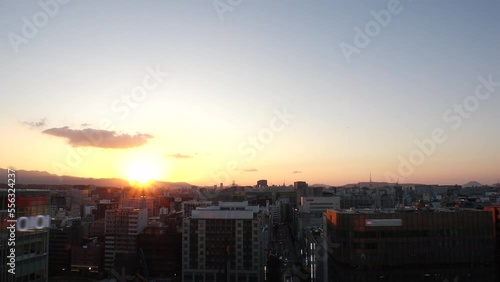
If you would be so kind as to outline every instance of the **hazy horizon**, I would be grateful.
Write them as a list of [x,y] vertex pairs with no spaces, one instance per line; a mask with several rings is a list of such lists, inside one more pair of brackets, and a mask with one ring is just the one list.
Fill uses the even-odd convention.
[[[305,181],[309,186],[314,185],[325,185],[335,187],[340,187],[349,185],[353,185],[361,183],[370,183],[370,181],[356,181],[349,183],[322,183],[310,182],[305,179],[297,179],[290,181],[285,181],[285,186],[293,186],[295,181]],[[462,186],[477,181],[471,180],[466,183],[396,183],[400,185],[412,185],[416,184],[427,185],[458,185]],[[64,177],[87,179],[92,177],[80,177],[69,175],[59,175],[56,182],[61,185],[81,185],[79,184],[73,184],[66,180],[64,180]],[[177,181],[175,182],[152,179],[149,181],[180,183],[184,183],[197,186],[198,187],[211,187],[211,183],[194,183],[183,181]],[[19,175],[19,171],[17,170],[18,184],[29,185],[43,185],[46,183],[41,183],[27,182],[24,177],[26,175]],[[241,183],[235,182],[234,184],[241,186],[255,186],[256,182],[262,179],[255,179],[254,183]],[[115,179],[117,180],[128,181],[126,178],[91,178],[94,180],[110,180]],[[496,183],[479,183],[484,186],[492,186],[499,185],[500,181]],[[147,183],[143,184],[131,182],[127,185],[135,186],[133,185],[145,185],[145,188],[152,183]],[[274,183],[268,182],[268,186],[283,186],[283,183]],[[396,184],[392,182],[376,181],[372,181],[373,184],[383,183]],[[50,173],[46,171],[29,171],[27,172],[42,173]],[[229,187],[234,183],[223,183],[225,187]],[[90,185],[98,185],[94,183],[86,183]],[[0,168],[0,170],[7,170],[7,168]],[[53,186],[57,184],[49,184]]]
[[158,1],[13,1],[0,2],[0,93],[0,125],[3,137],[0,141],[0,167],[45,171],[53,174],[100,178],[119,178],[141,181],[150,179],[206,185],[254,182],[261,178],[278,185],[299,180],[335,185],[370,181],[379,182],[463,184],[473,180],[485,184],[499,183],[500,169],[500,110],[500,37],[495,35],[500,23],[498,1],[445,1],[433,2],[411,1],[289,1],[281,3],[262,1]]

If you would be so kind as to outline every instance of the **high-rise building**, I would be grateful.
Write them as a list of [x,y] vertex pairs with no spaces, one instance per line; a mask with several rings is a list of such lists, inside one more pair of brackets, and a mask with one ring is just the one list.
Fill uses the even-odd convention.
[[147,273],[143,274],[150,276],[146,278],[160,278],[158,277],[168,278],[174,281],[180,281],[182,269],[182,233],[177,229],[175,224],[165,226],[160,223],[148,225],[138,237],[138,248],[144,257],[142,273],[147,266]]
[[103,246],[96,242],[88,242],[78,246],[73,246],[71,254],[71,273],[74,274],[88,276],[93,276],[97,277],[99,272],[102,268],[102,264]]
[[301,197],[300,201],[300,205],[298,209],[297,227],[298,237],[301,240],[307,237],[303,235],[308,234],[311,227],[318,227],[323,225],[323,215],[327,209],[340,209],[341,200],[339,196],[331,196],[329,197]]
[[[1,265],[0,270],[0,281],[4,282],[15,281],[48,281],[48,269],[50,214],[50,192],[45,190],[15,190],[15,218],[10,217],[9,197],[6,189],[0,191],[0,261]],[[15,275],[8,272],[12,268],[8,265],[14,261]],[[12,261],[9,257],[12,253],[12,249],[15,253],[15,259]],[[10,229],[11,224],[15,224],[16,229]],[[15,232],[12,238],[11,230]]]
[[259,188],[268,187],[268,181],[266,180],[258,180],[257,183],[256,187]]
[[219,202],[219,205],[193,210],[191,218],[186,218],[183,223],[183,281],[187,282],[198,281],[232,281],[236,282],[263,281],[263,266],[261,262],[261,246],[260,225],[257,215],[259,211],[259,206],[250,206],[246,202]]
[[297,181],[295,182],[294,183],[294,187],[296,195],[296,199],[295,208],[298,208],[300,205],[300,201],[301,197],[303,197],[312,196],[312,195],[309,190],[308,185],[306,182],[302,181]]
[[100,200],[98,204],[97,203],[96,213],[94,219],[95,220],[104,219],[106,210],[110,209],[115,208],[117,207],[117,203],[110,201],[112,200],[103,199],[105,200]]
[[[380,269],[379,275],[384,275],[385,268],[404,267],[412,268],[435,265],[454,267],[458,265],[493,265],[495,244],[492,213],[488,211],[451,209],[423,210],[406,208],[399,210],[390,209],[384,210],[362,209],[358,210],[354,209],[345,211],[327,210],[325,224],[327,250],[330,272],[334,272],[334,264],[347,265],[361,269]],[[415,277],[425,275],[441,275],[439,269],[422,267],[420,273],[415,272]],[[412,277],[407,277],[405,281],[414,281]]]
[[129,207],[141,209],[146,208],[148,213],[149,218],[150,217],[154,216],[158,216],[159,213],[158,200],[152,197],[148,197],[143,196],[136,198],[128,198],[122,199],[121,207]]
[[282,221],[281,214],[281,201],[276,201],[274,205],[272,205],[270,209],[271,209],[270,214],[271,212],[272,223],[273,225],[278,224]]
[[49,234],[49,270],[50,276],[66,273],[69,273],[71,268],[71,253],[74,246],[80,246],[83,240],[83,227],[80,218],[71,218],[65,217],[60,219],[56,218],[52,220],[52,227]]
[[500,249],[500,206],[488,206],[483,209],[492,213],[492,220],[494,225],[495,231],[497,248]]
[[500,206],[496,205],[498,206],[488,206],[483,209],[490,212],[491,212],[493,224],[494,224],[496,245],[497,266],[496,266],[499,272],[500,272]]
[[110,209],[106,210],[105,219],[105,252],[104,265],[105,269],[110,269],[114,268],[116,259],[120,256],[123,258],[129,255],[135,255],[137,251],[136,243],[137,239],[137,235],[143,231],[147,224],[147,209],[120,208],[118,209]]
[[327,209],[333,209],[340,210],[341,200],[339,196],[334,196],[332,197],[301,197],[299,211],[302,213],[317,213],[321,216],[322,213],[326,212]]

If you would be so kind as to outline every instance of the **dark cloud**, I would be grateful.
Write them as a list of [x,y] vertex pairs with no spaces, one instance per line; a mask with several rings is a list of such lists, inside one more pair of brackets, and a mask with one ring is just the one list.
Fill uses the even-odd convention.
[[296,170],[292,172],[294,174],[298,174],[303,172],[301,171]]
[[88,147],[111,148],[129,148],[141,146],[147,143],[148,139],[153,138],[153,136],[149,134],[144,134],[138,133],[133,135],[117,133],[114,131],[101,130],[88,128],[80,130],[72,129],[66,126],[67,127],[53,128],[42,131],[42,133],[59,137],[66,138],[69,144],[74,147]]
[[92,124],[87,123],[83,123],[79,126],[86,127],[87,127],[91,125]]
[[178,153],[174,154],[166,154],[163,156],[167,157],[180,159],[184,159],[193,158],[193,156],[189,155],[182,154]]
[[258,170],[254,168],[250,169],[238,169],[245,172],[257,172]]
[[40,121],[36,122],[23,122],[21,123],[29,126],[32,128],[39,128],[45,126],[46,122],[46,118],[41,119]]

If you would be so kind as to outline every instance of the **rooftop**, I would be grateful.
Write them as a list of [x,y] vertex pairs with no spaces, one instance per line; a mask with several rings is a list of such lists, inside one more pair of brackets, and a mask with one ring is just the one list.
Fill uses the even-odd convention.
[[424,207],[418,208],[411,206],[402,207],[387,209],[359,208],[361,209],[354,208],[338,210],[330,209],[331,210],[341,214],[384,214],[407,213],[424,213],[428,212],[435,213],[446,213],[461,212],[465,212],[482,211],[475,209],[453,208],[438,208]]

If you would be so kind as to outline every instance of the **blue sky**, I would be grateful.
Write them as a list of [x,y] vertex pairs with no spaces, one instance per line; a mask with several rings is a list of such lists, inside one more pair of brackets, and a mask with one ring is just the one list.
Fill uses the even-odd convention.
[[[385,9],[390,1],[243,1],[219,18],[212,1],[69,1],[16,53],[9,40],[9,32],[22,35],[23,17],[32,20],[33,15],[42,10],[36,1],[1,1],[0,6],[0,92],[0,104],[6,105],[0,115],[0,126],[7,132],[16,132],[9,144],[0,149],[3,158],[0,165],[51,171],[52,162],[63,162],[69,146],[62,139],[39,133],[44,129],[67,127],[82,130],[82,122],[94,129],[105,116],[113,121],[115,131],[125,134],[146,133],[155,136],[145,146],[123,150],[101,149],[70,169],[67,174],[123,177],[119,169],[95,170],[96,164],[109,159],[108,167],[117,167],[126,154],[186,154],[196,156],[187,160],[168,160],[168,173],[161,176],[166,180],[191,181],[200,184],[212,184],[209,171],[225,167],[228,161],[242,158],[236,148],[250,136],[257,134],[273,118],[273,109],[285,107],[296,116],[283,132],[276,133],[273,141],[250,162],[240,161],[241,169],[253,169],[258,171],[231,176],[236,182],[251,183],[263,177],[277,183],[301,179],[313,183],[341,184],[366,180],[371,171],[376,180],[385,181],[385,172],[398,170],[398,156],[408,156],[415,148],[414,141],[428,138],[435,127],[444,128],[449,138],[410,175],[401,179],[430,183],[459,183],[473,179],[491,184],[500,177],[500,152],[496,141],[500,136],[498,127],[500,99],[498,89],[455,131],[442,118],[443,113],[475,92],[479,76],[492,75],[494,81],[500,81],[500,39],[498,35],[500,3],[493,1],[400,1],[401,10],[379,34],[348,63],[339,46],[343,42],[354,44],[355,27],[361,28],[374,19],[370,12]],[[110,109],[113,101],[130,92],[141,80],[149,66],[158,66],[170,76],[123,120]],[[44,127],[35,129],[23,126],[23,122],[34,122],[46,118]],[[28,153],[40,155],[34,162]]]

